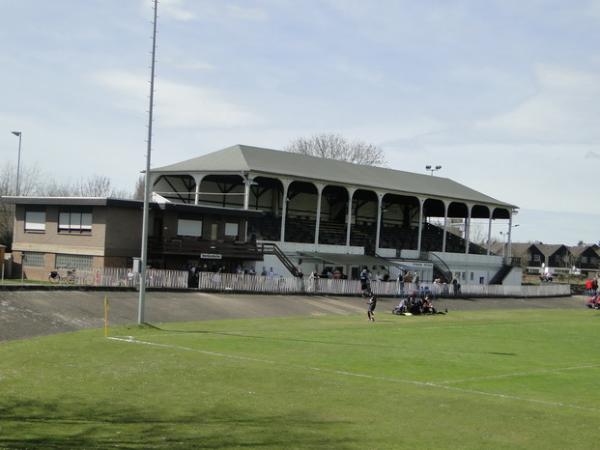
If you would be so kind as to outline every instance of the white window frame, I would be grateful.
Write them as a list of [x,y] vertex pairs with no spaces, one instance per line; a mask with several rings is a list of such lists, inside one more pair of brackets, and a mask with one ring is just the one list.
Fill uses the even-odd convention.
[[60,232],[91,232],[93,219],[92,216],[92,212],[79,210],[65,210],[59,211],[58,230]]
[[25,232],[46,232],[46,211],[26,210],[25,213],[25,218],[24,222]]
[[179,236],[202,237],[203,220],[178,219],[177,226],[177,235]]
[[237,237],[239,233],[239,223],[235,222],[231,222],[229,223],[225,223],[225,236],[228,237]]

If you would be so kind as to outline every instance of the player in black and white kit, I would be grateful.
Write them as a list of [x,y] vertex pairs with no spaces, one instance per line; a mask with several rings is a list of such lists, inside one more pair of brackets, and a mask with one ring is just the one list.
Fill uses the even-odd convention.
[[369,301],[367,302],[368,306],[368,311],[367,313],[369,321],[375,321],[374,316],[374,311],[376,307],[377,301],[377,297],[372,293],[370,293]]

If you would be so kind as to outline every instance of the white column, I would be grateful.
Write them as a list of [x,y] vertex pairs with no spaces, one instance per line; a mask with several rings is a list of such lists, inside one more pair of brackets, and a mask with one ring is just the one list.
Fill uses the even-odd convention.
[[446,252],[447,234],[448,211],[449,209],[450,203],[443,201],[444,207],[444,220],[443,231],[442,248],[442,252]]
[[489,222],[488,227],[487,248],[487,255],[491,255],[491,235],[492,229],[493,213],[494,215],[495,208],[489,208],[488,206],[489,212]]
[[315,247],[315,251],[318,251],[319,239],[320,216],[321,216],[322,193],[326,185],[316,183],[315,185],[317,189],[318,194],[317,205],[316,215],[315,236],[315,242],[314,240]]
[[419,218],[418,239],[417,250],[420,255],[421,250],[422,240],[423,216],[424,202],[425,204],[426,199],[422,198],[418,198],[419,202]]
[[468,204],[466,204],[468,212],[465,224],[465,254],[469,254],[469,246],[470,228],[472,209],[472,205]]
[[283,186],[282,208],[281,227],[281,232],[280,241],[282,244],[285,240],[285,226],[287,211],[287,202],[288,188],[292,181],[287,179],[283,179],[279,181],[281,181]]
[[[512,216],[513,212],[512,209],[509,213],[508,237],[507,243],[507,247],[506,256],[507,260],[511,258],[512,257],[511,246],[512,225]],[[548,260],[547,263],[548,265]]]
[[194,205],[198,205],[199,201],[200,186],[203,179],[206,175],[193,175],[193,176],[195,183],[195,188]]
[[350,244],[351,230],[352,208],[353,200],[353,196],[356,190],[356,188],[347,188],[349,197],[348,202],[347,228],[346,247],[348,247],[348,252],[349,250]]
[[250,193],[250,189],[253,183],[254,177],[247,174],[244,178],[244,188],[245,186],[244,195],[244,210],[248,210],[249,208]]
[[377,192],[378,203],[377,216],[376,236],[375,247],[375,253],[377,254],[378,248],[379,250],[380,238],[381,222],[383,210],[382,212],[382,201],[385,194],[386,193]]

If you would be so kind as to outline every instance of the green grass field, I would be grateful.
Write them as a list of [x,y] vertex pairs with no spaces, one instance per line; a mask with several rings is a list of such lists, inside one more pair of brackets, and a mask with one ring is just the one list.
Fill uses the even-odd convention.
[[241,448],[422,449],[445,448],[476,449],[554,449],[597,448],[600,429],[600,314],[583,310],[520,310],[453,312],[446,316],[424,317],[396,317],[379,310],[378,322],[371,324],[362,316],[332,316],[220,321],[111,329],[111,336],[132,336],[117,340],[105,339],[100,329],[0,344],[0,448]]

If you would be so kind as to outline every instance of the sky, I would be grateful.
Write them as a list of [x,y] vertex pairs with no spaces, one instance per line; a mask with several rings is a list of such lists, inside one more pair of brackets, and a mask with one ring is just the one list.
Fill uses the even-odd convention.
[[[600,204],[598,200],[600,161],[600,0],[462,0],[458,1],[350,0],[162,0],[159,5],[156,93],[152,167],[169,164],[240,143],[280,149],[299,136],[333,132],[379,145],[384,150],[389,168],[424,173],[426,164],[443,166],[436,175],[447,177],[519,208],[512,240],[571,244],[600,241]],[[9,131],[23,131],[22,163],[27,167],[38,166],[45,176],[66,181],[94,175],[108,175],[119,188],[132,191],[139,173],[145,167],[152,9],[152,0],[0,0],[0,158],[16,165],[17,139]],[[507,225],[494,225],[495,235]]]

